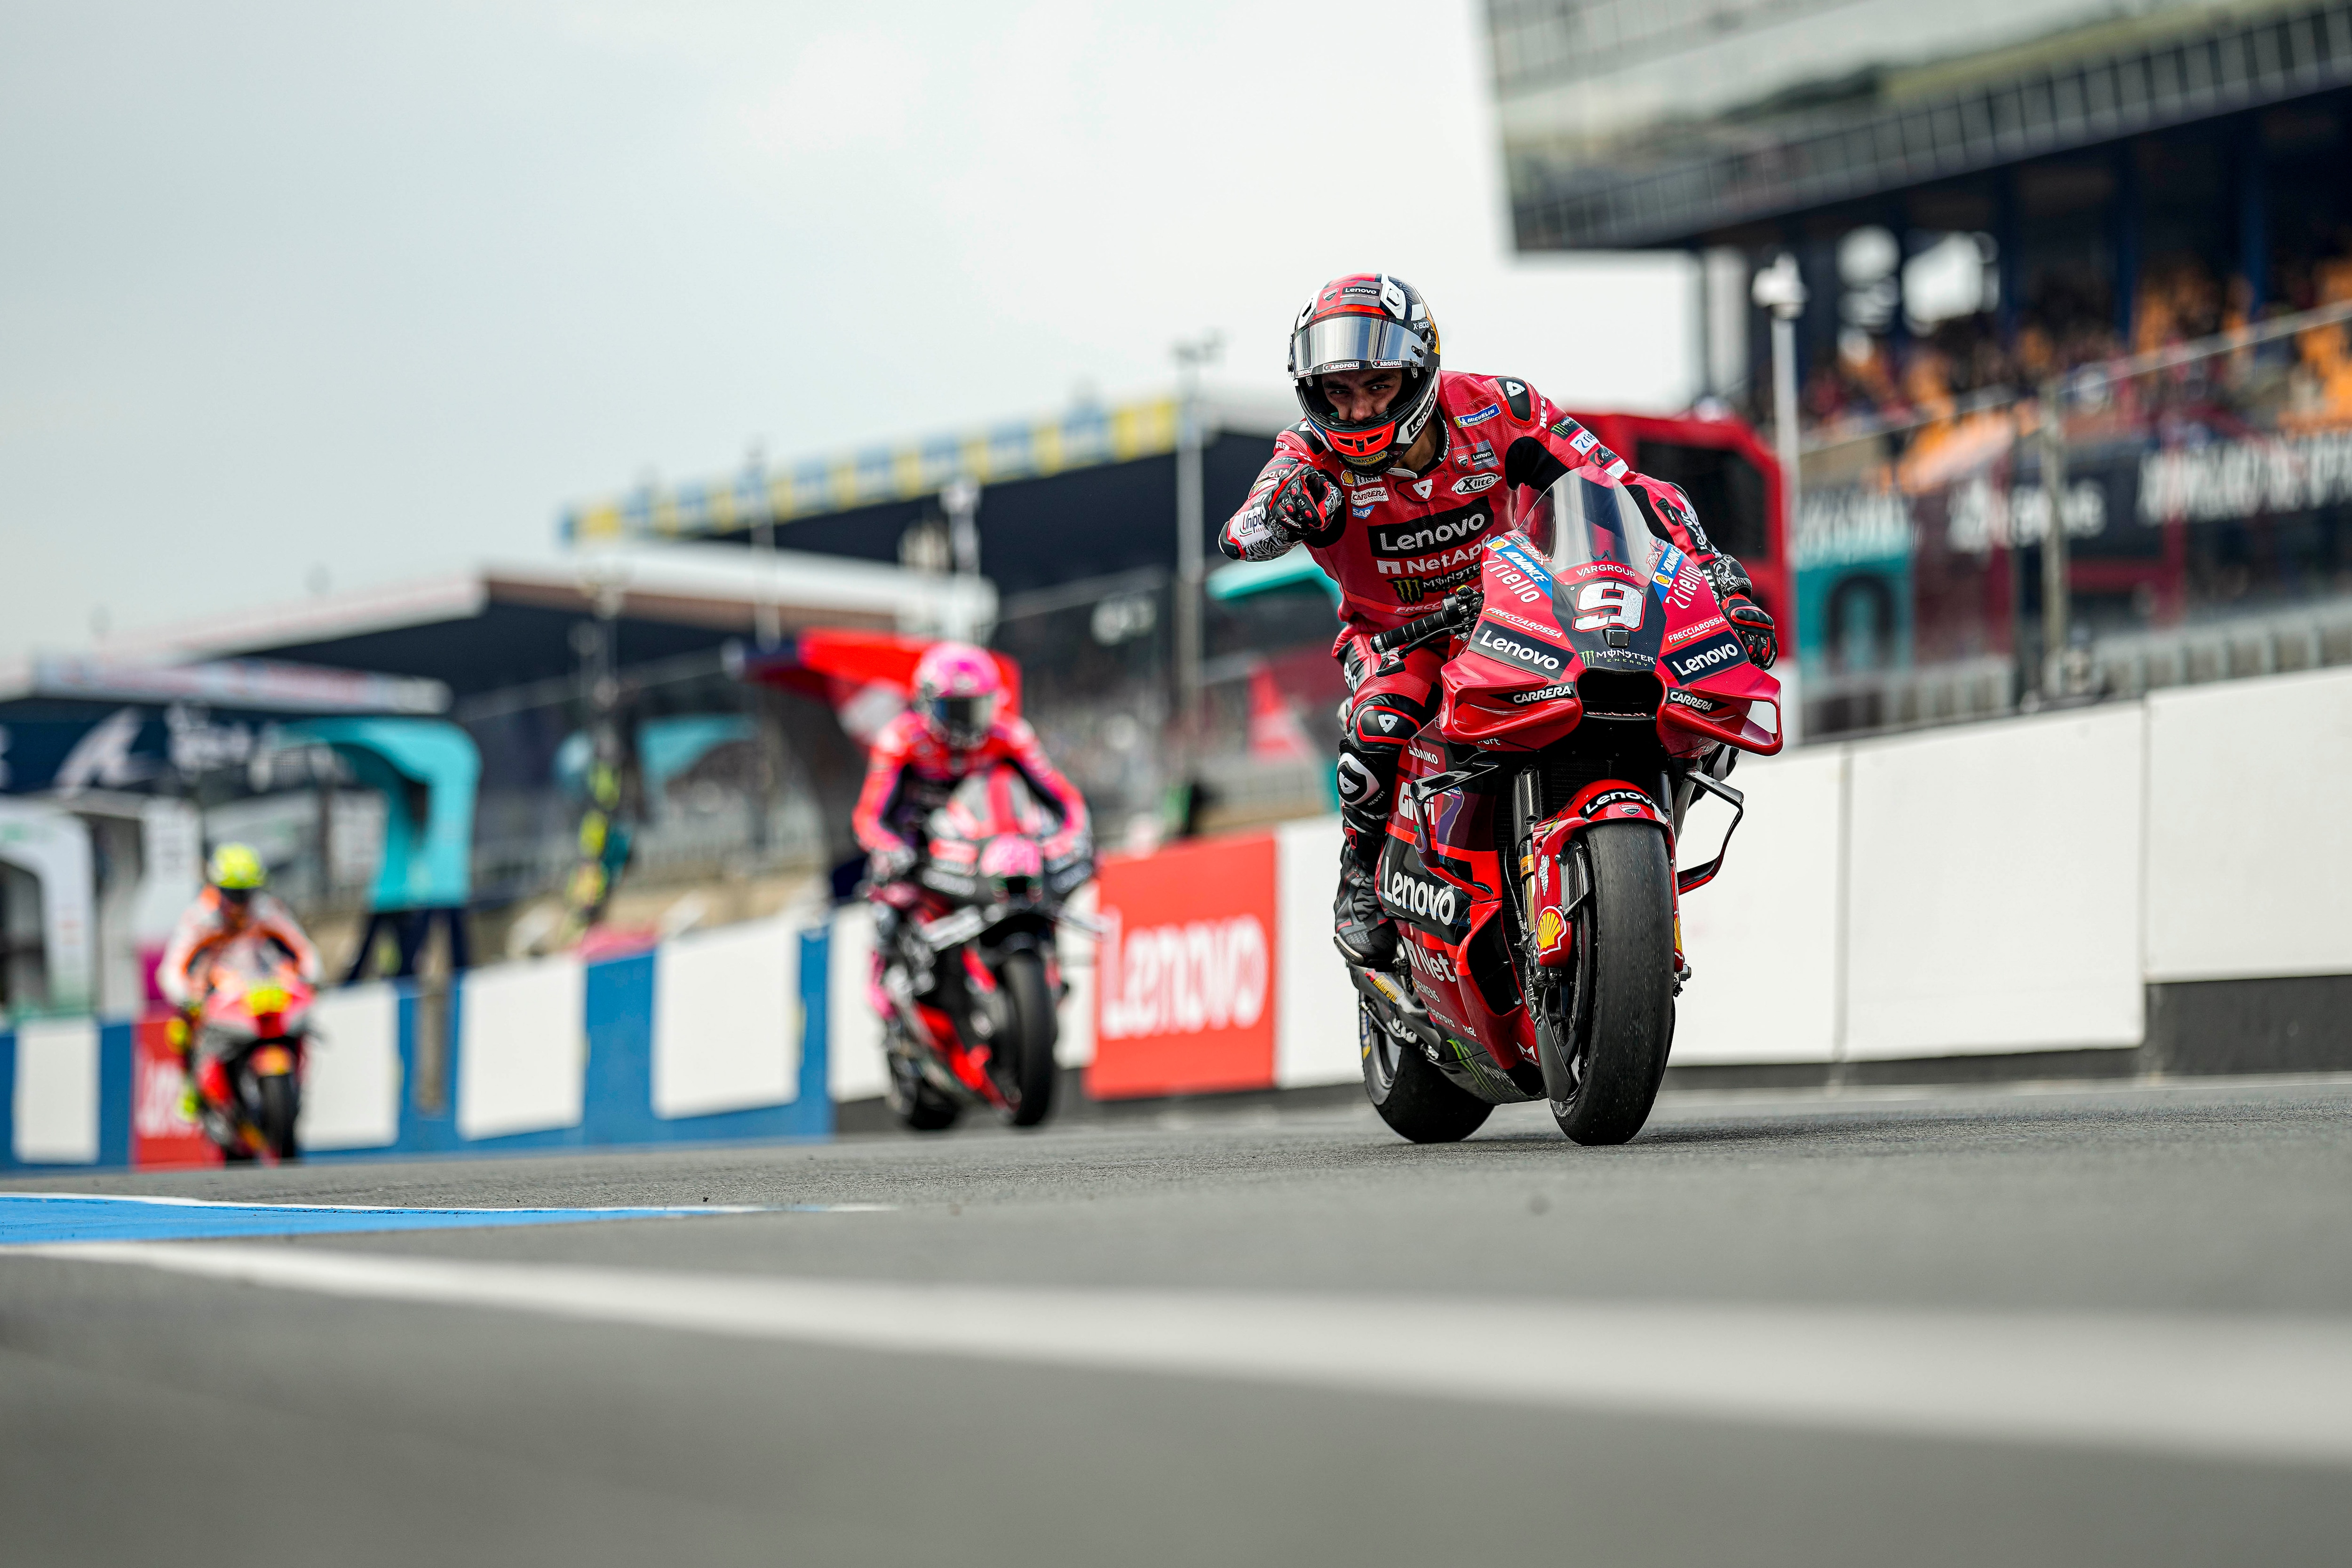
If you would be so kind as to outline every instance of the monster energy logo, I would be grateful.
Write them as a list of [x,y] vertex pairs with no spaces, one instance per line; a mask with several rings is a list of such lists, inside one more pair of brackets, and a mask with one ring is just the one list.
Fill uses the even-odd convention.
[[1420,601],[1424,594],[1424,580],[1420,578],[1402,578],[1390,580],[1401,602],[1412,603]]

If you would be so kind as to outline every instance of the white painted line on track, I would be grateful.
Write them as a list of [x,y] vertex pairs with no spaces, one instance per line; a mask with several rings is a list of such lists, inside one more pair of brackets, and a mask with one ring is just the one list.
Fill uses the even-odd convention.
[[[353,1298],[502,1309],[589,1322],[870,1349],[1810,1427],[2352,1466],[2352,1319],[1974,1312],[1734,1304],[1560,1303],[1518,1300],[949,1286],[691,1274],[484,1262],[219,1243],[95,1242],[13,1249],[20,1255],[138,1265],[190,1276]],[[1404,1326],[1426,1325],[1433,1344],[1425,1354],[1397,1354]],[[1441,1346],[1470,1324],[1478,1343],[1450,1357]]]

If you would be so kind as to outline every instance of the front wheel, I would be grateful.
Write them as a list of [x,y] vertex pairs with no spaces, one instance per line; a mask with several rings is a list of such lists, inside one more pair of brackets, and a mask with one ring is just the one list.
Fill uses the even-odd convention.
[[289,1074],[274,1074],[259,1078],[257,1126],[273,1157],[282,1161],[299,1158],[297,1137],[298,1100],[295,1079]]
[[1591,893],[1575,917],[1575,982],[1568,994],[1566,1013],[1540,1020],[1537,1033],[1548,1096],[1557,1123],[1569,1138],[1582,1145],[1622,1145],[1644,1125],[1663,1076],[1673,1030],[1674,952],[1672,867],[1661,832],[1645,822],[1596,824],[1569,852],[1585,855]]
[[1417,1144],[1458,1142],[1478,1129],[1491,1113],[1492,1105],[1460,1088],[1427,1061],[1417,1044],[1392,1035],[1369,998],[1359,998],[1360,1039],[1363,1072],[1368,1096],[1386,1124],[1402,1135]]
[[1020,951],[1005,956],[998,977],[1009,1005],[1010,1026],[994,1044],[1004,1059],[996,1082],[1006,1101],[1005,1118],[1015,1126],[1034,1126],[1044,1122],[1052,1111],[1056,1071],[1055,1051],[1058,1039],[1058,1019],[1053,988],[1048,984],[1041,957],[1034,952]]

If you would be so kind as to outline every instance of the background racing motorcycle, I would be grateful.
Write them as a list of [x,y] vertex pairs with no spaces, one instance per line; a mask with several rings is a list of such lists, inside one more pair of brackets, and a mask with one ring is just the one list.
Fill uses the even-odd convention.
[[939,1131],[954,1124],[968,1105],[992,1106],[1014,1126],[1038,1125],[1050,1114],[1054,1100],[1059,1002],[1066,991],[1056,956],[1056,932],[1065,924],[1095,935],[1097,928],[1061,905],[1093,873],[1085,861],[1048,870],[1040,847],[1054,823],[1017,769],[1007,766],[967,778],[926,822],[926,855],[914,878],[919,894],[908,907],[877,912],[878,973],[872,1000],[885,1019],[892,1109],[910,1130]]
[[1669,1057],[1675,995],[1690,972],[1681,954],[1678,898],[1715,876],[1724,856],[1676,873],[1675,841],[1692,800],[1703,790],[1741,810],[1741,796],[1723,782],[1738,753],[1780,750],[1779,683],[1749,662],[1700,566],[1654,531],[1633,491],[1579,474],[1562,479],[1525,531],[1507,533],[1484,546],[1479,585],[1456,591],[1437,612],[1374,639],[1382,653],[1441,637],[1454,639],[1439,711],[1404,757],[1380,868],[1381,904],[1399,925],[1402,975],[1353,968],[1367,1093],[1391,1128],[1418,1143],[1462,1139],[1499,1103],[1545,1099],[1567,1136],[1585,1145],[1625,1142],[1645,1123]]
[[310,1027],[307,1019],[316,992],[273,943],[249,935],[228,942],[210,958],[204,1000],[194,1020],[174,1019],[173,1043],[197,1051],[198,1119],[206,1134],[231,1163],[299,1158],[297,1126]]

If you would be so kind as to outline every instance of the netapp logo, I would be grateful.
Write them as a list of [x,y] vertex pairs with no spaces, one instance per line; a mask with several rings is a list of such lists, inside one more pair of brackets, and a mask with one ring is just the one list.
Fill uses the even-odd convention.
[[1454,922],[1458,896],[1455,890],[1444,884],[1415,877],[1400,869],[1391,869],[1383,894],[1384,899],[1398,914],[1449,926]]
[[1370,547],[1374,555],[1393,558],[1418,555],[1477,538],[1492,525],[1493,514],[1482,505],[1450,512],[1437,513],[1408,522],[1377,525],[1370,529]]
[[1528,634],[1507,631],[1491,622],[1482,620],[1474,631],[1470,647],[1486,656],[1538,674],[1558,677],[1566,672],[1570,651]]
[[1687,682],[1696,676],[1746,662],[1745,653],[1736,636],[1727,632],[1701,644],[1666,655],[1664,662],[1678,681]]
[[1561,683],[1512,695],[1509,700],[1516,705],[1524,706],[1553,700],[1571,694],[1575,689],[1572,684]]

